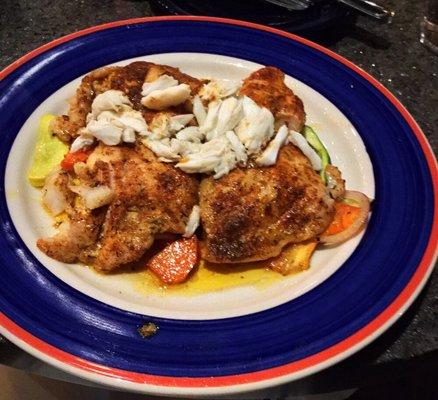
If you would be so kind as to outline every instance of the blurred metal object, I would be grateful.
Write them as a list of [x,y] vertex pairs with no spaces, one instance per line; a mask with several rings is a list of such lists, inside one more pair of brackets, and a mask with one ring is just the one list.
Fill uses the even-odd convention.
[[390,22],[393,17],[396,13],[394,11],[388,10],[381,6],[371,1],[365,0],[336,0],[339,2],[362,13],[372,17],[380,21],[385,22]]
[[[381,6],[371,1],[367,0],[335,0],[340,3],[364,14],[383,22],[390,22],[395,13],[394,11],[388,10]],[[285,8],[289,10],[304,10],[314,5],[314,0],[265,0],[267,1]]]
[[424,45],[435,54],[438,54],[438,0],[428,0],[427,14],[424,19],[421,23],[421,27],[420,42]]
[[300,11],[305,10],[308,8],[313,5],[313,0],[265,0],[271,3],[277,5],[292,11]]

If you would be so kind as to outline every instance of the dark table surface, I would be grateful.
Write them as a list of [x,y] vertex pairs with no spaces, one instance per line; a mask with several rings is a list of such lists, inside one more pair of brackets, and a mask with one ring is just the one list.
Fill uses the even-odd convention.
[[[426,50],[419,42],[419,25],[425,10],[425,1],[393,0],[384,2],[396,11],[396,16],[391,24],[383,25],[360,16],[354,26],[318,33],[312,32],[305,35],[351,60],[380,81],[407,107],[419,124],[428,138],[435,153],[438,149],[438,57]],[[367,383],[387,381],[405,375],[416,375],[433,374],[438,361],[438,271],[435,270],[423,291],[408,311],[383,335],[356,355],[333,367],[281,389],[279,393],[317,393],[359,386]],[[148,1],[109,0],[104,1],[88,0],[51,1],[8,0],[2,2],[0,10],[0,69],[5,67],[19,57],[45,43],[61,36],[93,25],[116,20],[153,15],[153,11]],[[28,355],[4,339],[0,339],[0,363],[52,377],[76,382],[80,380],[58,371]]]

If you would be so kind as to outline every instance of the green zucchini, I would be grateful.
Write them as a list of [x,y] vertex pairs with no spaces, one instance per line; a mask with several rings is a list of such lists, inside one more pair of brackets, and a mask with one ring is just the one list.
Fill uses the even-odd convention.
[[320,173],[321,178],[326,185],[327,179],[325,171],[326,168],[331,162],[329,154],[323,143],[321,141],[318,136],[313,129],[309,126],[305,125],[302,132],[303,135],[312,148],[314,149],[321,159],[322,167]]

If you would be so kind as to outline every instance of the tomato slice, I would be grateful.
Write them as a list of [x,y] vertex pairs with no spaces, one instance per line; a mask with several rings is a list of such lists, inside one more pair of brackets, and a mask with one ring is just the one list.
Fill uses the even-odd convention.
[[61,168],[65,169],[66,170],[72,170],[74,166],[77,162],[86,162],[91,152],[91,150],[79,150],[79,151],[68,153],[64,156],[64,158],[61,162]]
[[175,284],[184,282],[192,270],[197,264],[199,260],[199,246],[196,236],[192,236],[191,238],[185,238],[177,240],[169,244],[160,252],[154,256],[148,261],[147,265],[165,284]]

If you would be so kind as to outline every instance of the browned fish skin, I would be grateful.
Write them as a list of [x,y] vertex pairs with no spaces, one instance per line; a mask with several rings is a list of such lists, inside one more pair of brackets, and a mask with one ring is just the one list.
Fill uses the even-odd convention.
[[255,101],[258,105],[266,108],[270,110],[274,116],[277,128],[286,123],[290,129],[300,132],[304,125],[305,121],[305,114],[303,104],[300,98],[296,96],[290,88],[285,85],[284,80],[285,75],[282,71],[274,67],[264,67],[254,72],[244,80],[240,93],[242,96],[246,95]]
[[[111,147],[100,145],[95,148],[86,164],[78,165],[76,169],[83,185],[91,186],[104,185],[114,188],[117,198],[107,207],[92,211],[74,205],[69,212],[69,221],[64,224],[59,234],[51,238],[38,239],[38,247],[49,256],[64,262],[74,262],[79,259],[88,263],[94,263],[96,269],[110,271],[125,263],[137,260],[153,242],[156,234],[165,233],[183,233],[192,208],[198,201],[198,182],[193,176],[189,176],[171,165],[158,162],[154,154],[142,145],[138,145],[135,149],[127,147]],[[126,66],[107,67],[96,70],[85,76],[71,101],[68,115],[59,116],[54,121],[52,127],[54,132],[62,141],[69,142],[78,135],[78,129],[86,126],[86,118],[91,109],[92,102],[97,95],[111,89],[123,91],[133,104],[134,109],[141,111],[148,123],[158,112],[145,108],[141,103],[143,82],[153,80],[165,73],[190,86],[192,94],[196,94],[202,85],[201,81],[182,73],[176,68],[145,62],[135,62]],[[179,113],[191,111],[191,104],[183,104],[165,111],[172,113]],[[69,197],[73,194],[67,189]]]
[[37,245],[40,250],[50,257],[62,262],[69,263],[82,259],[82,253],[95,244],[97,240],[104,217],[104,210],[96,210],[92,211],[83,209],[84,210],[76,210],[70,217],[68,222],[64,222],[66,228],[60,227],[60,232],[53,237],[47,238],[41,238],[37,240]]
[[[91,105],[95,97],[99,94],[111,89],[124,91],[133,104],[134,109],[142,112],[145,119],[148,123],[157,112],[148,109],[141,104],[142,93],[142,86],[145,80],[151,81],[163,74],[167,74],[175,78],[181,83],[185,83],[189,85],[194,96],[202,86],[202,82],[197,79],[183,73],[174,67],[158,65],[148,62],[138,61],[122,67],[117,66],[98,69],[85,76],[71,101],[68,116],[62,115],[55,119],[52,126],[54,132],[62,141],[69,142],[78,135],[76,131],[86,125],[86,116],[91,110]],[[191,104],[186,103],[168,110],[179,114],[191,111]]]
[[[113,184],[116,194],[116,199],[110,204],[107,213],[96,259],[93,265],[96,269],[104,271],[111,271],[126,263],[138,260],[152,244],[156,235],[162,233],[184,233],[187,221],[192,209],[198,202],[198,182],[194,177],[188,175],[168,164],[158,162],[153,154],[142,145],[138,145],[138,151],[127,148],[122,148],[123,160],[110,163],[113,170]],[[113,147],[106,150],[111,151]]]
[[300,150],[290,144],[281,149],[276,165],[265,168],[236,169],[220,179],[207,178],[202,181],[200,188],[200,196],[201,218],[205,234],[205,239],[202,245],[202,256],[208,261],[218,263],[228,263],[247,262],[266,259],[277,256],[287,243],[297,243],[314,238],[324,231],[333,218],[333,202],[320,178],[312,168],[310,163]]
[[330,193],[333,199],[339,199],[343,197],[345,193],[345,181],[342,177],[340,170],[335,166],[331,165],[327,165],[325,171],[329,181]]
[[54,178],[51,182],[63,196],[66,202],[66,207],[65,211],[68,216],[68,221],[65,221],[60,225],[58,234],[52,237],[38,239],[37,244],[38,248],[50,257],[62,262],[73,262],[81,258],[81,254],[90,246],[94,245],[98,237],[101,225],[104,219],[103,210],[96,210],[92,211],[84,208],[81,203],[75,201],[76,195],[68,188],[72,181],[69,173],[61,169],[54,171]]
[[112,88],[111,84],[115,75],[121,72],[121,67],[105,67],[96,70],[85,76],[82,80],[81,84],[78,88],[74,97],[70,100],[68,116],[64,115],[59,116],[53,121],[52,126],[53,131],[62,141],[69,142],[77,136],[77,130],[86,125],[86,116],[91,110],[91,104],[96,95]]
[[113,147],[99,144],[90,156],[86,164],[81,165],[81,183],[90,186],[107,185],[115,191],[115,198],[110,205],[92,211],[84,208],[80,201],[68,211],[69,220],[62,225],[59,233],[53,237],[38,239],[37,245],[45,254],[60,261],[70,263],[80,260],[89,264],[100,271],[111,271],[129,262],[137,261],[152,244],[157,234],[170,233],[180,234],[184,233],[188,218],[194,205],[198,204],[198,180],[193,176],[188,175],[169,164],[159,162],[153,153],[140,143],[136,147],[122,146]]
[[[193,205],[198,204],[198,188],[200,198],[201,218],[205,236],[202,245],[202,256],[209,261],[219,263],[232,263],[256,261],[277,256],[285,245],[315,238],[326,229],[333,216],[333,202],[320,178],[312,168],[309,161],[296,147],[289,145],[281,149],[276,165],[265,168],[236,169],[220,179],[204,178],[200,188],[196,177],[184,173],[170,164],[159,162],[153,153],[141,144],[112,147],[98,144],[86,163],[77,168],[82,183],[91,186],[107,185],[115,191],[115,198],[110,205],[93,211],[73,207],[67,227],[55,237],[38,240],[38,247],[49,256],[65,262],[81,261],[92,264],[97,270],[110,272],[127,263],[138,260],[152,244],[156,236],[165,233],[183,234]],[[110,89],[122,90],[129,98],[135,109],[141,111],[146,121],[150,122],[157,112],[146,108],[141,104],[143,82],[154,80],[164,73],[172,76],[181,83],[187,83],[195,95],[203,83],[181,72],[176,68],[144,62],[135,62],[123,67],[108,67],[93,72],[84,78],[71,104],[69,115],[58,117],[54,123],[55,133],[67,143],[77,136],[77,130],[86,125],[86,118],[96,95]],[[305,121],[303,103],[284,83],[284,74],[275,67],[267,67],[254,72],[244,82],[239,94],[249,96],[260,105],[272,111],[278,125],[286,123],[291,129],[300,131]],[[187,103],[165,111],[179,114],[191,111],[191,104]]]
[[[277,256],[287,243],[297,243],[314,238],[327,227],[333,216],[333,202],[320,178],[312,168],[308,160],[296,147],[289,145],[280,151],[276,165],[266,168],[236,169],[220,179],[207,178],[201,183],[200,194],[201,218],[205,234],[205,239],[202,246],[202,256],[209,261],[220,263],[231,263],[257,261]],[[273,113],[277,127],[286,123],[290,129],[301,131],[305,121],[305,114],[302,102],[284,82],[284,73],[276,67],[265,67],[256,71],[244,80],[240,93],[251,98],[260,106],[265,107]]]

